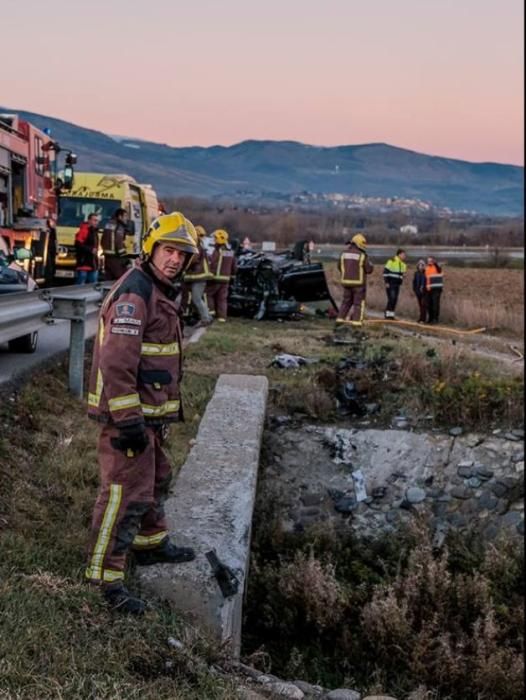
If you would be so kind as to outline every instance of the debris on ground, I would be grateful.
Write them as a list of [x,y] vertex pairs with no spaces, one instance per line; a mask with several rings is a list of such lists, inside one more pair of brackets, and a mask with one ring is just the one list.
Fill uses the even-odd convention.
[[319,359],[315,358],[306,358],[298,355],[294,355],[286,353],[282,353],[275,356],[272,360],[269,366],[285,369],[297,369],[303,366],[319,362]]

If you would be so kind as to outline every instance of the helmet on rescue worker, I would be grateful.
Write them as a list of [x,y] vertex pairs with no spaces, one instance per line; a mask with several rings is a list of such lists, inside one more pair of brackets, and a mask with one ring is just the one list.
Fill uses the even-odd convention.
[[206,231],[204,227],[200,225],[196,225],[195,228],[195,230],[197,234],[199,239],[205,237],[206,235]]
[[215,245],[227,245],[229,240],[228,234],[224,229],[219,229],[213,232],[213,236]]
[[197,241],[197,234],[192,223],[179,212],[174,212],[159,216],[151,224],[142,242],[142,251],[143,257],[147,259],[151,258],[155,246],[160,243],[168,243],[178,250],[186,254],[186,258],[183,267],[183,271],[188,267],[194,256],[198,254]]
[[350,242],[360,249],[364,250],[367,246],[367,241],[364,235],[359,233],[359,234],[354,235],[350,241]]

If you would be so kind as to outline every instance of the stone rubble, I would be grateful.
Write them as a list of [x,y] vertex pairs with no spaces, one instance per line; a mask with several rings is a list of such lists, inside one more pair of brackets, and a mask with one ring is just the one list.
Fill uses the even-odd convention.
[[[471,433],[454,435],[433,431],[428,433],[399,429],[346,429],[309,425],[299,426],[274,424],[272,433],[266,436],[267,463],[265,475],[281,485],[284,503],[283,524],[287,530],[300,532],[316,523],[343,520],[360,535],[375,535],[382,531],[390,531],[419,514],[427,514],[440,534],[439,541],[449,529],[477,529],[489,540],[504,532],[516,537],[524,533],[524,512],[521,506],[524,494],[524,452],[520,440],[520,431],[501,431],[487,435]],[[352,474],[362,471],[368,496],[362,503],[357,499]]]

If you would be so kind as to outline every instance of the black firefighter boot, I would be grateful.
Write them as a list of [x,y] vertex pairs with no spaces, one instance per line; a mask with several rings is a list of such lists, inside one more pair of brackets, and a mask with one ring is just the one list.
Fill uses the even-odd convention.
[[135,615],[142,615],[145,611],[146,607],[146,603],[140,599],[133,596],[123,584],[118,584],[104,587],[103,594],[111,609],[120,612]]
[[184,547],[178,547],[166,537],[159,546],[153,549],[141,550],[133,550],[137,564],[143,566],[152,565],[158,563],[180,563],[192,561],[195,557],[195,552],[192,548]]

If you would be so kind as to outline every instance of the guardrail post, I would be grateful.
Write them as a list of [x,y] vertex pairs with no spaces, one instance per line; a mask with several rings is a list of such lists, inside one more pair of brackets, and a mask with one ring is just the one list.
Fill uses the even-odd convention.
[[83,396],[85,347],[85,324],[88,316],[98,311],[104,292],[99,288],[84,288],[80,291],[78,287],[73,289],[52,293],[53,307],[53,318],[70,320],[69,369],[68,379],[70,392],[81,400]]
[[85,324],[84,320],[74,320],[72,319],[70,323],[69,365],[69,388],[73,395],[80,399],[83,397],[84,371],[85,341]]

